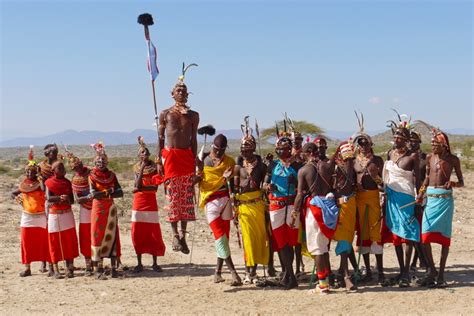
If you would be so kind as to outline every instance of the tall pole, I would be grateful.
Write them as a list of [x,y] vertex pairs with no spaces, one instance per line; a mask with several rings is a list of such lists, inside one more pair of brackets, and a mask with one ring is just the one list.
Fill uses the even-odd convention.
[[155,119],[155,123],[157,132],[159,138],[159,120],[157,106],[155,88],[154,82],[156,77],[158,74],[158,70],[156,62],[157,55],[156,54],[156,49],[152,43],[150,37],[149,26],[153,25],[154,23],[152,15],[147,13],[144,13],[139,16],[137,20],[139,24],[143,25],[144,29],[145,38],[147,43],[148,60],[147,65],[148,65],[148,69],[151,75],[151,80],[153,103],[154,107]]

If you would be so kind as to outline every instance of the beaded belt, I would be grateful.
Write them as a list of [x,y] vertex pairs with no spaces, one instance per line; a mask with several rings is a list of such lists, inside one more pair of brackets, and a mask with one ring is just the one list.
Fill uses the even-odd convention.
[[452,193],[447,193],[445,194],[427,194],[427,197],[436,198],[450,198],[452,197]]
[[54,210],[50,209],[49,211],[49,214],[63,214],[71,212],[71,208],[64,210]]
[[292,205],[294,202],[294,198],[291,198],[287,200],[270,200],[270,205],[279,206],[283,207],[287,205]]
[[240,205],[251,204],[256,203],[263,200],[263,198],[262,197],[258,197],[253,199],[247,200],[239,200],[237,199],[236,201],[238,205]]

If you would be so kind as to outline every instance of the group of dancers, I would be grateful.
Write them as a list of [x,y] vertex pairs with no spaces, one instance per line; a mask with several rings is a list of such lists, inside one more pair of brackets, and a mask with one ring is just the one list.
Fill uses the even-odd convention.
[[[337,241],[335,253],[341,257],[335,283],[352,292],[362,280],[355,247],[366,266],[365,279],[371,279],[370,254],[375,254],[379,285],[410,286],[410,266],[413,249],[428,271],[418,282],[420,286],[447,287],[444,274],[451,238],[453,210],[453,188],[464,186],[459,158],[452,154],[447,134],[430,127],[432,152],[427,155],[420,150],[421,136],[402,115],[392,122],[393,148],[388,152],[386,161],[374,154],[372,138],[364,131],[364,118],[358,115],[359,129],[350,139],[340,143],[332,157],[327,157],[327,141],[322,137],[305,140],[287,116],[284,120],[285,129],[276,129],[275,151],[265,156],[256,154],[257,144],[247,116],[244,120],[239,156],[235,159],[227,155],[227,137],[221,134],[214,137],[209,152],[204,145],[198,153],[197,133],[207,136],[216,133],[211,126],[198,128],[199,114],[187,106],[188,91],[182,75],[172,91],[175,104],[159,115],[157,158],[153,161],[143,138],[139,137],[138,161],[133,168],[135,177],[131,215],[131,237],[137,257],[136,273],[143,271],[142,254],[153,255],[153,271],[162,272],[156,258],[164,255],[166,248],[162,238],[156,194],[158,186],[164,186],[166,198],[162,207],[172,228],[172,251],[189,254],[187,223],[195,220],[198,207],[202,208],[214,237],[217,261],[213,282],[223,282],[222,269],[224,262],[232,275],[231,286],[258,283],[257,265],[267,266],[268,276],[275,276],[273,252],[278,253],[282,271],[277,279],[280,286],[290,290],[298,286],[298,277],[303,271],[302,255],[313,257],[318,284],[314,291],[326,295],[333,284],[329,253],[331,240]],[[102,259],[111,258],[111,277],[117,277],[121,253],[118,214],[114,199],[124,196],[116,174],[108,168],[108,160],[103,143],[93,145],[96,154],[92,168],[86,166],[67,148],[65,154],[69,167],[75,172],[70,182],[66,177],[65,163],[58,156],[58,147],[51,143],[44,148],[45,159],[37,165],[31,151],[25,173],[26,177],[12,195],[23,207],[21,222],[21,255],[25,270],[19,274],[23,277],[31,275],[30,262],[43,261],[42,271],[47,272],[45,263],[49,263],[48,276],[63,278],[57,262],[66,261],[66,277],[74,277],[74,260],[79,254],[79,245],[86,264],[86,274],[107,279]],[[231,223],[236,226],[245,261],[245,276],[243,281],[234,267],[229,244]],[[389,242],[394,244],[400,270],[398,275],[390,279],[385,278],[383,260],[383,244]],[[435,266],[430,243],[442,244],[439,271]],[[75,200],[80,206],[79,239],[71,206]],[[450,181],[453,170],[458,181]],[[349,261],[355,269],[352,274],[349,270]],[[292,267],[296,257],[296,273]]]

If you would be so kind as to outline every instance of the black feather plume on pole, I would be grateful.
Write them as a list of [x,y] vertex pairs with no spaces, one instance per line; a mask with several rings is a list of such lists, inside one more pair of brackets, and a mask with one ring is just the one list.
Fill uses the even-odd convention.
[[198,129],[197,131],[199,135],[206,135],[213,136],[216,132],[216,130],[212,125],[208,124],[210,125],[206,125],[199,128]]
[[138,23],[143,25],[145,26],[149,26],[154,24],[153,18],[151,14],[147,13],[145,13],[140,15],[139,14],[137,21]]

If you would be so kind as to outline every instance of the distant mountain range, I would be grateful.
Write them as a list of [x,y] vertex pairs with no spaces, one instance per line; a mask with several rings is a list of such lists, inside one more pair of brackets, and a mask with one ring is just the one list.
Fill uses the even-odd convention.
[[[33,145],[38,146],[43,146],[49,143],[55,143],[59,145],[86,145],[95,143],[102,140],[107,145],[118,145],[137,144],[137,136],[143,136],[146,143],[155,143],[157,139],[157,133],[155,130],[147,129],[137,129],[130,132],[113,132],[91,131],[84,131],[68,130],[45,136],[37,137],[23,137],[7,140],[0,142],[0,147],[16,147]],[[240,130],[235,129],[233,130],[217,130],[216,134],[222,133],[230,139],[237,139],[241,138],[242,134]],[[201,141],[205,139],[199,135],[198,140]]]
[[[138,136],[143,136],[146,143],[155,143],[157,138],[156,131],[149,129],[137,129],[130,132],[113,132],[91,131],[84,131],[68,130],[45,136],[37,137],[23,137],[2,141],[0,143],[0,147],[20,147],[32,145],[39,146],[43,146],[49,143],[56,143],[59,145],[78,145],[91,144],[101,140],[107,145],[117,145],[136,144]],[[332,131],[328,130],[323,134],[332,139],[348,139],[353,133],[353,131]],[[226,130],[217,130],[216,134],[222,133],[230,139],[239,139],[243,136],[239,129],[230,129]],[[474,129],[452,129],[445,131],[450,134],[461,135],[474,135]],[[386,130],[379,130],[377,131],[367,131],[371,135],[383,135],[385,140],[391,134]],[[198,140],[203,142],[203,137],[199,136]]]

